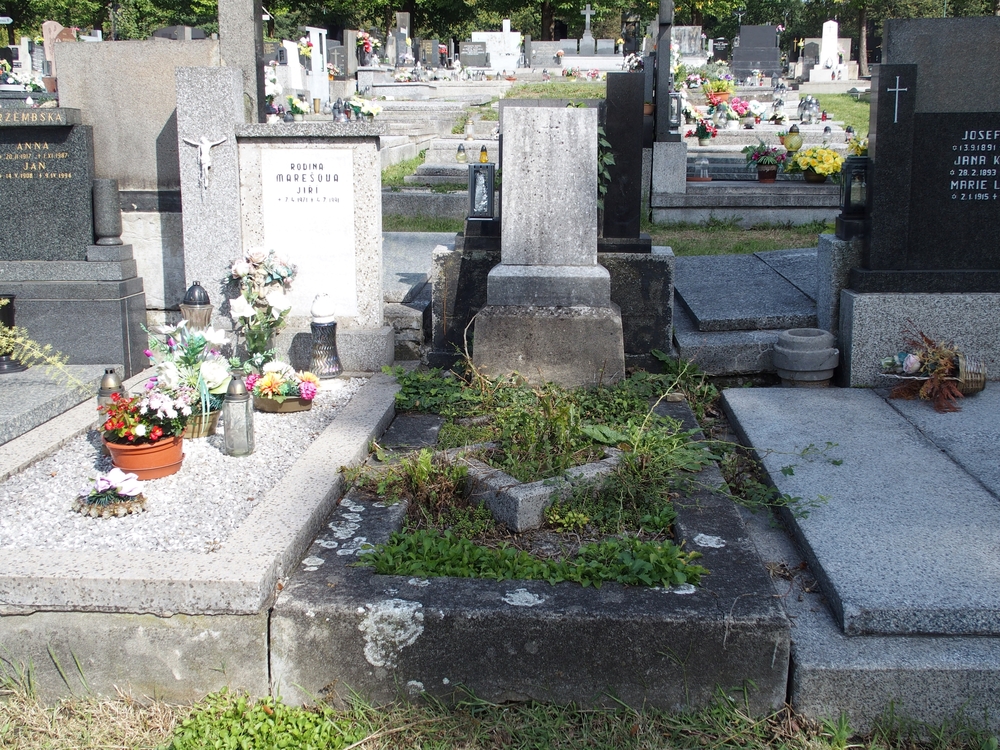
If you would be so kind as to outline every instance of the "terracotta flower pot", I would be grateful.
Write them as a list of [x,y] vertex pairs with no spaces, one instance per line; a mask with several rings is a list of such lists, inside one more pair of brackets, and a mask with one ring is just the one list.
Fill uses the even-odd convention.
[[273,398],[254,396],[254,406],[258,411],[276,413],[290,413],[304,411],[311,409],[314,401],[300,398],[285,398],[281,400]]
[[728,102],[730,96],[730,92],[715,92],[714,95],[717,98],[722,102]]
[[182,437],[178,436],[163,437],[156,442],[136,445],[113,443],[101,437],[112,458],[113,465],[123,471],[136,474],[139,480],[157,479],[176,473],[180,469],[183,459]]
[[643,115],[652,115],[654,112],[654,105],[651,103],[644,103],[643,108]]

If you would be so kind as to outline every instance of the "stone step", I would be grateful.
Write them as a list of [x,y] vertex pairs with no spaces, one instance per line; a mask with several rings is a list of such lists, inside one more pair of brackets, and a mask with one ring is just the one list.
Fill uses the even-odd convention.
[[714,219],[735,221],[745,227],[763,223],[782,223],[805,224],[819,221],[832,223],[839,213],[840,197],[839,186],[831,182],[824,184],[806,184],[800,177],[767,184],[745,180],[698,182],[687,182],[685,193],[652,193],[650,200],[654,223],[702,222]]
[[990,387],[964,402],[961,422],[935,412],[927,402],[888,402],[873,391],[854,389],[736,389],[725,392],[724,403],[732,424],[746,444],[752,444],[778,491],[807,499],[826,497],[827,502],[811,509],[807,518],[786,517],[845,635],[883,635],[1000,636],[1000,565],[996,529],[1000,527],[1000,480],[990,446],[1000,445],[1000,426],[994,418],[1000,408],[1000,388]]

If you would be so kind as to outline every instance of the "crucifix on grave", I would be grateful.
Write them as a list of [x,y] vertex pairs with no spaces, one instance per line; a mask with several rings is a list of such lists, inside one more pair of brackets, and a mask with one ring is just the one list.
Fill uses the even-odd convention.
[[583,11],[581,11],[581,15],[585,16],[585,29],[581,38],[579,52],[580,55],[596,55],[596,42],[591,31],[591,16],[596,13],[588,3]]

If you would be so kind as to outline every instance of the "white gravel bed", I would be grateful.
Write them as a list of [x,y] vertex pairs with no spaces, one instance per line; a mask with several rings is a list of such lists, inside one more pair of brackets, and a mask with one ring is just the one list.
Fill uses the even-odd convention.
[[184,441],[184,461],[178,474],[142,483],[147,501],[145,512],[115,518],[94,518],[72,511],[73,501],[96,476],[111,469],[111,459],[101,454],[100,432],[94,430],[75,439],[53,454],[0,484],[0,549],[91,550],[131,550],[208,553],[217,549],[287,471],[365,382],[362,378],[325,381],[310,411],[286,414],[254,412],[255,452],[247,457],[227,457],[223,452],[223,424],[216,436]]

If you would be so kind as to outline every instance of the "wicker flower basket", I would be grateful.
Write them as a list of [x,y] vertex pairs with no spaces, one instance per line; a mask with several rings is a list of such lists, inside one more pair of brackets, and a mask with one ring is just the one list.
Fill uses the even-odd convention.
[[987,372],[985,362],[958,353],[958,372],[957,383],[959,391],[965,396],[981,392],[985,387]]

